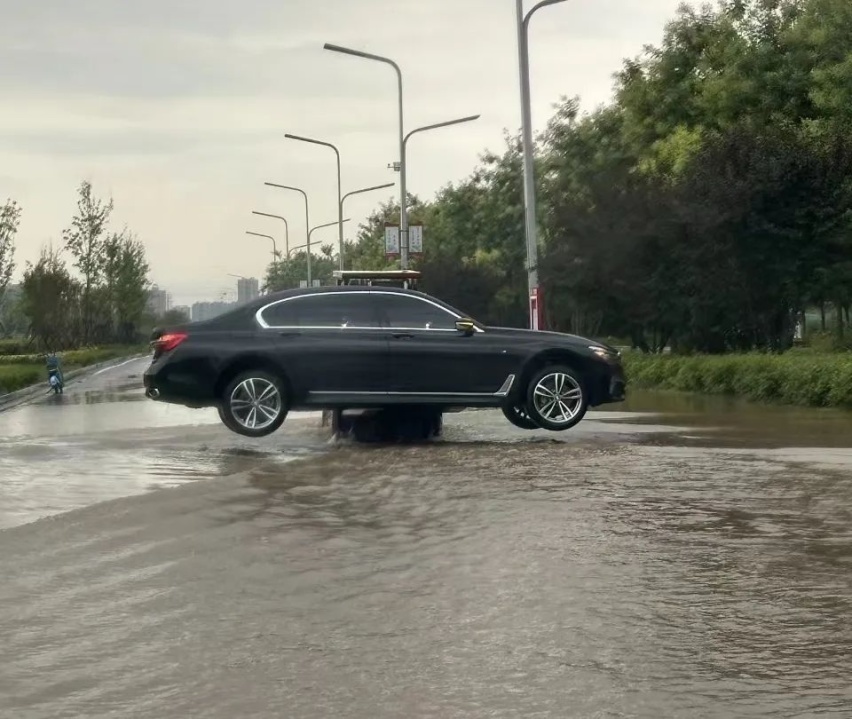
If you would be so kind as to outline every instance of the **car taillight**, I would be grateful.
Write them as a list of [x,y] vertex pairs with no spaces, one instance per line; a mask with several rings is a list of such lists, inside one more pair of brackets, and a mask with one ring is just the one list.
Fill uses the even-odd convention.
[[152,343],[155,350],[155,352],[162,353],[170,352],[174,349],[186,339],[188,335],[185,333],[174,332],[176,333],[165,333]]

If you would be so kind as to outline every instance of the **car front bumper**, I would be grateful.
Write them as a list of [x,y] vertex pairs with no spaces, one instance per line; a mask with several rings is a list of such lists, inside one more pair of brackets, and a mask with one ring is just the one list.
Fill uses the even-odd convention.
[[598,375],[590,397],[590,406],[622,402],[627,397],[627,383],[623,367],[620,363],[607,363],[604,368]]

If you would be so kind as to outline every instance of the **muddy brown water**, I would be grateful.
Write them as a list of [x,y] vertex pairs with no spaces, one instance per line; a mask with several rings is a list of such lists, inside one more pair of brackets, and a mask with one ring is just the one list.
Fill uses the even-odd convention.
[[[248,445],[212,425],[152,428],[64,437],[83,475],[86,455],[103,466],[124,455],[118,479],[158,457],[167,457],[173,488],[94,504],[0,530],[0,717],[23,717],[442,717],[852,717],[852,455],[852,420],[843,413],[755,407],[669,395],[636,395],[612,413],[592,413],[581,429],[563,436],[516,431],[492,412],[449,416],[445,441],[425,445],[376,448],[327,444],[312,422],[295,422],[276,439]],[[41,439],[22,431],[14,452]]]

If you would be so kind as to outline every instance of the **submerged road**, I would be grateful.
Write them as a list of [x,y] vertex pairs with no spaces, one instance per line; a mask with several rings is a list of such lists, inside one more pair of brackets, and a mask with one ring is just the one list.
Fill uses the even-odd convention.
[[742,406],[723,401],[641,396],[613,412],[593,412],[579,427],[563,435],[515,430],[493,411],[448,415],[444,439],[430,444],[381,448],[329,443],[312,416],[293,416],[274,436],[254,442],[226,432],[215,414],[145,401],[139,385],[146,361],[134,361],[69,385],[66,392],[0,414],[0,717],[31,719],[66,717],[224,718],[245,717],[787,717],[852,716],[852,419],[840,413]]

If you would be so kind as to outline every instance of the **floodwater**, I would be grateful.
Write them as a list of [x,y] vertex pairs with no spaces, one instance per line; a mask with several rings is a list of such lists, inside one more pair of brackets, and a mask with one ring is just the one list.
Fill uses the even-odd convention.
[[[493,411],[448,415],[443,442],[381,448],[327,443],[314,418],[289,419],[282,432],[258,443],[230,435],[208,415],[136,401],[130,375],[71,391],[61,406],[45,404],[0,415],[0,547],[0,717],[105,717],[352,717],[852,717],[852,417],[842,413],[748,406],[672,395],[637,395],[613,412],[595,412],[566,435],[515,430]],[[78,488],[46,507],[45,502],[64,480]],[[108,404],[109,422],[86,414]],[[74,492],[89,487],[85,502]]]

